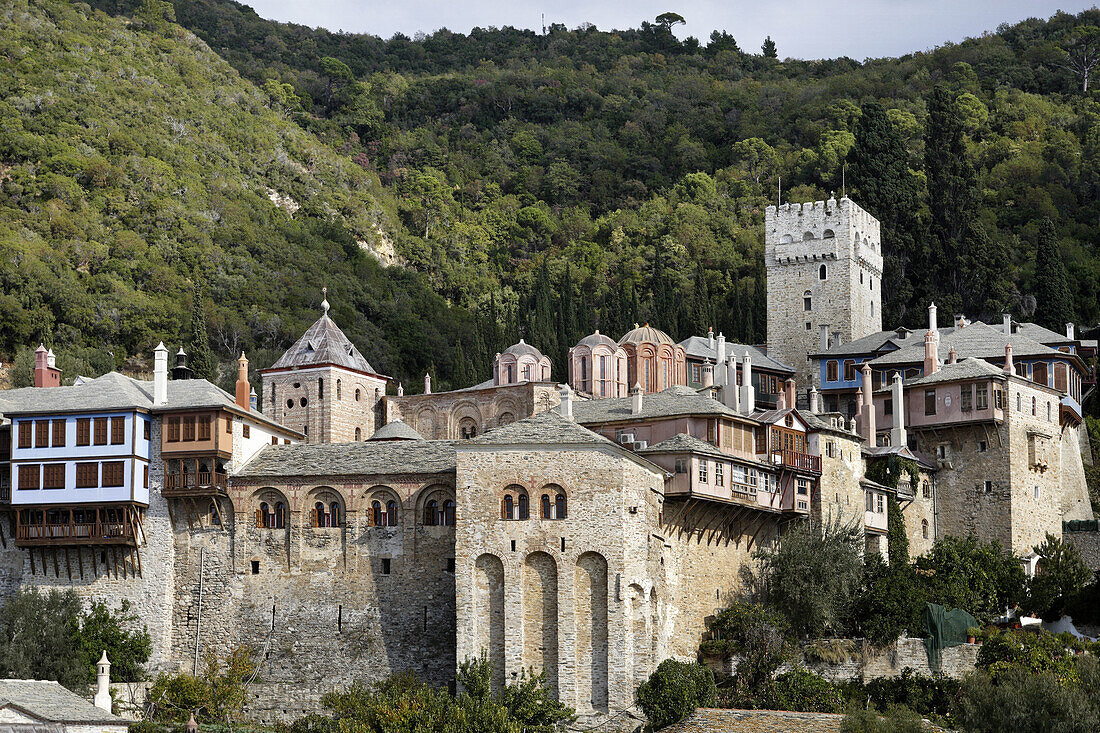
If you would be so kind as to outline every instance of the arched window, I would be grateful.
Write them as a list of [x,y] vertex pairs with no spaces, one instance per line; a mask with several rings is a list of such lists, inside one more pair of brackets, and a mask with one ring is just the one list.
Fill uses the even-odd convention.
[[819,280],[823,281],[827,279],[827,267],[824,263],[819,266],[819,274],[818,272]]
[[391,499],[386,506],[386,526],[391,526],[389,527],[397,526],[397,503]]
[[1031,402],[1031,410],[1032,416],[1037,416],[1037,398],[1033,395]]
[[324,379],[319,377],[318,382],[318,398],[323,400],[324,396]]
[[1022,411],[1022,397],[1020,393],[1017,393],[1016,408],[1018,412]]
[[269,504],[266,502],[261,502],[258,512],[257,519],[257,526],[265,528],[269,527],[269,519],[270,513]]
[[361,429],[357,427],[356,429],[355,427],[354,437],[355,441],[360,441],[361,439]]
[[439,506],[437,501],[433,499],[427,502],[425,506],[424,517],[424,526],[437,526],[439,523]]
[[543,494],[541,498],[541,519],[552,519],[552,507],[549,494]]
[[518,518],[521,520],[527,520],[529,517],[529,500],[527,494],[524,493],[519,496],[518,503]]
[[355,391],[354,396],[355,401],[358,402],[361,400],[361,390],[357,388]]
[[374,500],[371,504],[372,522],[373,526],[385,526],[386,516],[382,509],[382,503],[378,500]]
[[477,436],[477,425],[473,418],[468,417],[461,419],[460,426],[460,437],[464,440],[471,439]]
[[342,387],[341,380],[337,378],[336,385],[336,399],[341,401],[342,397]]
[[927,540],[929,537],[929,524],[927,520],[923,519],[921,523],[922,533],[922,538]]
[[338,527],[336,526],[341,526],[341,517],[340,506],[338,502],[331,502],[329,509],[329,514],[331,522],[331,526]]
[[511,494],[505,494],[502,504],[502,519],[506,520],[510,520],[514,519],[513,504],[513,498]]
[[930,485],[929,481],[926,480],[922,482],[922,498],[930,498],[931,494]]
[[274,521],[273,528],[277,529],[281,529],[285,528],[285,504],[280,501],[275,503],[274,514]]
[[803,235],[803,241],[807,241],[814,240],[815,238],[814,234],[810,231],[806,231]]
[[587,374],[587,359],[585,356],[581,356],[580,360],[581,382],[582,389],[585,389],[585,383],[588,377]]
[[526,490],[521,486],[517,484],[512,484],[505,488],[502,503],[501,519],[510,520],[524,520],[529,518],[529,511],[528,496]]
[[317,527],[331,527],[329,514],[326,510],[325,504],[319,501],[315,503],[313,510],[312,526]]
[[455,501],[447,499],[443,502],[442,515],[442,523],[446,526],[455,526]]
[[567,501],[564,493],[558,493],[555,498],[555,507],[556,519],[565,519],[567,516]]
[[833,230],[829,229],[824,230],[822,238],[825,239],[830,239],[835,238],[835,234]]
[[812,296],[810,291],[806,290],[803,297],[804,303],[804,311],[812,311]]

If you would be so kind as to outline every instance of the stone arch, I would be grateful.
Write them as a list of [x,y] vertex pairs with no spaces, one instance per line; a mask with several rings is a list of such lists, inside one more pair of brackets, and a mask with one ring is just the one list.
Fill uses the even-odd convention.
[[286,529],[289,525],[289,516],[290,504],[283,492],[272,487],[264,487],[255,491],[252,496],[252,507],[254,511],[255,527],[269,529]]
[[805,231],[802,237],[803,241],[810,241],[815,239],[815,235],[810,231]]
[[364,506],[367,513],[367,526],[398,527],[403,521],[401,499],[397,492],[389,486],[383,485],[373,485],[364,494]]
[[627,588],[628,609],[628,666],[631,677],[631,688],[635,687],[645,680],[649,670],[648,664],[649,650],[646,619],[647,613],[646,594],[644,589],[636,583],[632,583]]
[[345,524],[347,503],[341,491],[326,485],[315,487],[308,491],[303,501],[303,506],[300,508],[310,527],[339,527]]
[[[450,431],[453,438],[461,438],[465,439],[475,437],[483,431],[484,417],[475,402],[469,400],[465,400],[455,405],[451,411],[452,422]],[[466,434],[464,430],[472,427],[473,434]]]
[[496,693],[503,689],[505,675],[504,570],[502,560],[494,554],[486,553],[479,556],[475,562],[474,595],[474,615],[478,653],[484,653],[492,664],[492,688]]
[[437,433],[438,428],[435,410],[431,407],[424,407],[417,412],[414,423],[414,429],[426,439],[430,440],[438,438]]
[[[425,526],[453,526],[454,520],[454,514],[455,492],[453,488],[442,484],[428,484],[418,491],[413,504],[417,517],[416,521]],[[449,508],[450,514],[447,514]]]
[[780,244],[788,244],[793,243],[793,237],[789,234],[784,234],[780,239]]
[[513,422],[517,419],[516,416],[520,412],[519,408],[513,399],[509,398],[502,398],[496,400],[493,405],[493,411],[497,417],[497,426],[502,426]]
[[823,231],[822,239],[830,239],[835,238],[835,234],[833,230],[827,229]]
[[606,559],[597,552],[585,552],[577,559],[574,586],[574,606],[576,625],[575,643],[577,704],[580,709],[607,712],[608,706],[608,567]]
[[522,571],[523,585],[523,667],[546,671],[546,685],[556,698],[559,692],[558,659],[558,587],[557,566],[553,557],[546,552],[536,551],[525,557]]
[[538,518],[545,520],[551,519],[556,520],[568,518],[568,494],[562,486],[554,483],[547,483],[536,492],[538,504]]

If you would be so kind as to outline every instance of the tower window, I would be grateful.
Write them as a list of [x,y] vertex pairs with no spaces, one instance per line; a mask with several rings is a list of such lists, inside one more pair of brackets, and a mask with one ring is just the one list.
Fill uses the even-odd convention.
[[257,560],[251,560],[251,574],[255,575],[259,574],[260,570],[260,562]]
[[812,299],[810,291],[806,290],[804,293],[803,299],[804,307],[804,311],[812,311]]
[[823,281],[827,279],[827,266],[823,263],[819,268],[819,280],[823,280]]
[[812,323],[810,322],[806,322],[805,325],[805,330],[810,331],[812,331]]

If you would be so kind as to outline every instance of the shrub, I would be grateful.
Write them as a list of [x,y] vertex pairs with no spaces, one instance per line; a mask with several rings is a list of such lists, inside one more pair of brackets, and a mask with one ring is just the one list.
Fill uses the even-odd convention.
[[803,655],[807,661],[829,664],[841,664],[850,660],[857,654],[857,648],[855,642],[849,639],[819,639],[805,644],[802,648]]
[[697,663],[685,663],[666,658],[637,690],[637,701],[654,728],[660,728],[679,721],[699,707],[714,706],[717,694],[713,673],[706,667]]
[[795,670],[779,675],[775,680],[775,697],[780,709],[793,711],[808,712],[836,713],[841,711],[843,706],[842,698],[838,687],[828,680],[814,673],[804,670]]
[[912,669],[907,667],[896,677],[872,679],[860,688],[860,697],[870,701],[873,706],[880,710],[887,710],[898,707],[905,707],[921,715],[950,724],[950,718],[953,700],[958,691],[960,685],[958,681],[941,674],[937,674],[931,677],[914,673]]
[[1055,635],[1044,631],[1007,630],[1002,632],[990,632],[979,651],[976,667],[985,671],[995,680],[1011,669],[1019,669],[1028,674],[1050,673],[1063,682],[1075,679],[1076,671],[1072,656],[1066,649],[1065,643]]
[[1089,581],[1090,572],[1076,547],[1048,533],[1043,543],[1034,548],[1039,557],[1038,571],[1028,583],[1027,592],[1027,606],[1029,610],[1038,614],[1048,621],[1056,620],[1062,616],[1066,606],[1067,600],[1077,595]]
[[203,671],[198,677],[184,672],[159,675],[147,694],[147,718],[153,721],[171,723],[185,723],[193,711],[197,721],[204,723],[232,723],[240,720],[247,694],[246,681],[256,672],[255,655],[251,648],[242,646],[236,649],[223,661],[211,652],[205,656]]
[[1000,733],[1007,730],[1016,733],[1047,733],[1052,730],[1067,733],[1092,733],[1100,723],[1100,711],[1096,705],[1100,692],[1095,683],[1096,659],[1081,656],[1075,664],[1073,678],[1082,680],[1083,684],[1069,683],[1050,672],[1033,673],[1021,666],[1009,668],[996,677],[983,671],[970,675],[963,682],[954,710],[955,718],[961,728],[969,733]]
[[893,708],[882,714],[873,709],[855,709],[848,712],[841,723],[840,733],[924,733],[933,729],[914,712],[905,708]]

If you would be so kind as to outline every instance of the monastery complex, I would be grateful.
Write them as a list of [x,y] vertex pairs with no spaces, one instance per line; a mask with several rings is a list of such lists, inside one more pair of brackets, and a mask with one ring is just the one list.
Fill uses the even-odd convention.
[[326,300],[317,321],[261,376],[262,390],[251,392],[243,353],[234,395],[190,375],[185,355],[157,346],[152,382],[112,373],[93,379],[62,377],[45,345],[37,352],[33,387],[0,392],[0,511],[0,596],[25,588],[74,588],[84,599],[130,600],[153,638],[152,670],[192,669],[201,655],[250,644],[262,653],[262,676],[272,693],[249,702],[258,718],[286,718],[312,708],[332,688],[408,670],[435,685],[452,684],[460,661],[483,654],[493,662],[497,685],[516,680],[524,669],[544,670],[556,696],[594,724],[633,710],[635,689],[665,657],[694,658],[707,620],[740,592],[757,548],[777,541],[794,523],[858,522],[869,552],[886,552],[888,506],[897,501],[914,556],[947,534],[1001,542],[1034,571],[1034,545],[1069,521],[1093,519],[1082,463],[1091,459],[1082,424],[1082,395],[1093,387],[1096,343],[1005,317],[996,324],[942,316],[929,304],[927,330],[882,330],[882,254],[878,220],[847,198],[767,208],[765,219],[768,312],[767,345],[736,344],[710,332],[677,342],[655,325],[642,324],[620,337],[594,332],[568,350],[568,375],[551,374],[551,359],[523,340],[495,356],[490,381],[460,390],[406,394],[372,366],[330,317]]

